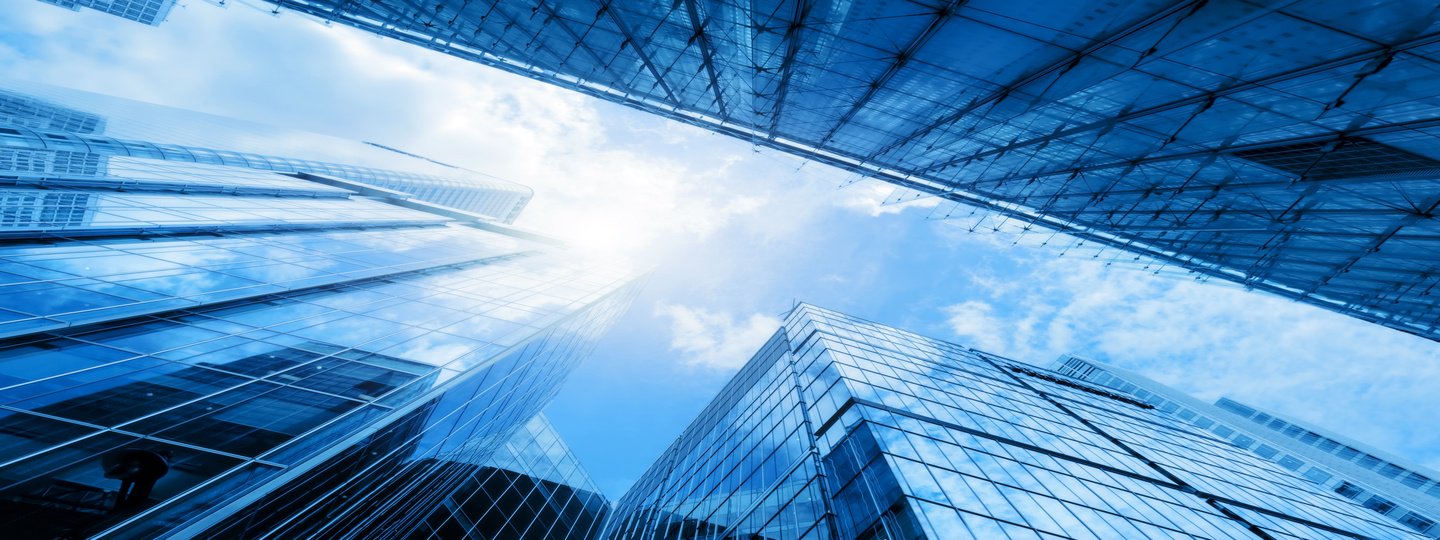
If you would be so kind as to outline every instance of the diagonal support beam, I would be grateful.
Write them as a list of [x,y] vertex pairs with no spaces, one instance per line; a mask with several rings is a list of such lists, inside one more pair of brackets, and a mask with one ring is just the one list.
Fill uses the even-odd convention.
[[[999,177],[978,179],[961,184],[940,181],[928,176],[921,177],[946,184],[951,189],[979,189],[985,184],[1000,184],[1016,180],[1028,180],[1121,168],[1148,164],[1207,157],[1309,142],[1325,142],[1352,137],[1368,137],[1373,135],[1408,130],[1415,130],[1440,127],[1440,118],[1428,118],[1412,121],[1378,125],[1332,134],[1328,134],[1254,143],[1225,145],[1210,149],[1107,162],[1083,166],[1007,175]],[[1383,177],[1376,181],[1384,181]]]
[[914,57],[939,31],[951,17],[967,0],[947,0],[933,15],[928,25],[902,48],[879,76],[869,84],[865,92],[830,129],[817,145],[822,146],[828,143],[835,134],[852,120]]
[[[550,5],[550,0],[537,0],[538,6],[546,12],[548,17],[556,21],[558,25],[565,33],[576,44],[576,48],[583,50],[590,59],[595,62],[596,70],[608,67],[609,63],[603,59],[590,48],[583,45],[583,36],[575,32],[568,23],[554,7]],[[569,59],[567,55],[564,59]]]
[[915,173],[922,175],[950,167],[964,165],[980,159],[1093,131],[1108,129],[1124,122],[1184,107],[1203,105],[1210,100],[1312,74],[1336,69],[1356,63],[1365,62],[1397,52],[1440,43],[1440,32],[1433,32],[1395,45],[1367,50],[1315,64],[1254,79],[1237,82],[1213,91],[1136,110],[1099,121],[1053,132],[1043,136],[1016,141],[1012,143],[935,163]]
[[709,79],[709,85],[713,93],[722,121],[731,118],[723,95],[721,84],[713,59],[714,55],[706,29],[709,21],[708,16],[703,18],[696,5],[696,0],[683,0],[691,23],[693,32],[691,41],[698,44],[701,55],[701,61]]
[[672,90],[661,72],[643,48],[644,44],[619,15],[610,0],[603,0],[599,2],[600,7],[599,12],[609,19],[624,38],[637,57],[656,80],[657,85],[665,93],[667,101],[676,106],[682,105],[677,96]]
[[770,126],[766,133],[772,138],[776,136],[783,110],[787,100],[790,83],[794,74],[794,65],[800,52],[801,39],[800,35],[805,26],[813,6],[812,0],[793,0],[795,4],[794,13],[784,35],[785,45],[785,56],[782,60],[780,69],[781,73],[780,81],[775,91],[775,102],[771,114]]
[[[1090,45],[1036,71],[1016,82],[971,102],[962,108],[940,117],[917,130],[898,138],[867,156],[868,160],[884,155],[923,137],[938,129],[950,125],[982,108],[1004,99],[1019,89],[1032,84],[1056,72],[1063,73],[1076,66],[1083,58],[1092,57],[1100,51],[1113,46],[1122,40],[1181,14],[1188,18],[1209,0],[1190,0],[1179,3],[1095,42]],[[1173,24],[1177,25],[1185,17],[1179,17]]]
[[1302,292],[1302,297],[1316,293],[1320,288],[1325,286],[1333,279],[1340,275],[1350,271],[1354,266],[1367,256],[1380,250],[1385,243],[1399,234],[1402,229],[1428,217],[1432,217],[1440,205],[1440,197],[1434,197],[1415,212],[1410,213],[1398,220],[1379,234],[1375,238],[1367,247],[1350,258],[1344,263],[1336,267],[1334,271],[1311,287]]

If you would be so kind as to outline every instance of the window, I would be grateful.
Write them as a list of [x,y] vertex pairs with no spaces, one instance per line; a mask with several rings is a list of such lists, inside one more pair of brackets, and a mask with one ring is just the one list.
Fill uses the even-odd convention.
[[1255,410],[1228,399],[1223,398],[1216,402],[1216,406],[1244,417],[1249,417],[1255,414]]
[[1363,489],[1347,482],[1343,482],[1337,486],[1334,491],[1339,494],[1348,498],[1354,499],[1363,493]]
[[1408,471],[1405,469],[1390,463],[1385,463],[1378,472],[1383,476],[1390,478],[1395,478]]
[[1253,451],[1260,456],[1267,459],[1272,459],[1278,452],[1278,450],[1267,445],[1262,444]]
[[1312,467],[1303,473],[1303,477],[1318,484],[1322,484],[1333,478],[1333,475],[1314,467]]
[[1400,480],[1402,483],[1409,487],[1417,489],[1430,480],[1427,476],[1412,472]]
[[1413,512],[1408,512],[1399,519],[1401,523],[1423,533],[1432,527],[1436,522]]
[[1363,506],[1382,514],[1386,513],[1395,508],[1395,504],[1379,496],[1372,496],[1362,504]]
[[1300,467],[1304,465],[1304,462],[1292,456],[1286,455],[1281,458],[1278,463],[1285,468],[1296,472]]
[[1400,173],[1433,169],[1440,164],[1428,158],[1365,138],[1351,137],[1338,143],[1331,141],[1306,142],[1235,152],[1235,156],[1296,176],[1303,176],[1312,180],[1347,178]]

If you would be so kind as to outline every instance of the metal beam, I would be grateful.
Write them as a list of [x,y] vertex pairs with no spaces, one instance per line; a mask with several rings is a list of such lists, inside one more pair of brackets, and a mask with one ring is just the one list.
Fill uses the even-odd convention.
[[[549,4],[550,0],[537,0],[538,6],[545,10],[549,17],[558,21],[557,24],[576,44],[576,48],[584,51],[595,63],[596,68],[608,68],[610,63],[603,59],[590,48],[582,45],[583,37],[577,33],[565,23],[566,21],[554,7]],[[569,57],[568,55],[561,59],[562,65]],[[595,70],[591,70],[592,76]],[[503,11],[500,12],[504,15]]]
[[914,173],[923,174],[948,167],[967,164],[975,160],[1092,131],[1106,129],[1123,122],[1187,106],[1203,105],[1208,101],[1243,91],[1274,84],[1294,78],[1339,68],[1351,64],[1370,61],[1376,58],[1440,42],[1440,32],[1433,32],[1386,47],[1382,47],[1356,53],[1307,66],[1236,83],[1211,91],[1118,115],[1107,119],[1053,132],[1043,136],[1027,139],[933,164]]
[[1120,40],[1135,34],[1178,14],[1185,13],[1187,17],[1205,4],[1209,0],[1190,0],[1178,3],[1101,39],[1092,42],[1084,48],[1039,69],[1011,84],[971,102],[964,107],[938,118],[917,130],[896,139],[890,143],[866,156],[867,160],[876,158],[925,136],[935,130],[953,123],[981,108],[1004,99],[1010,95],[1017,89],[1032,84],[1057,71],[1063,72],[1073,68],[1084,58],[1093,56],[1100,51],[1114,45]]
[[771,112],[771,119],[767,134],[768,138],[774,138],[777,133],[780,120],[788,94],[790,83],[794,73],[794,64],[800,50],[800,33],[804,28],[810,12],[813,7],[812,0],[792,0],[796,2],[793,16],[785,31],[784,38],[786,47],[785,56],[782,60],[780,68],[781,74],[780,81],[775,91],[775,102]]
[[1342,185],[1407,182],[1421,182],[1434,183],[1440,187],[1440,168],[1432,171],[1413,172],[1346,178],[1304,179],[1298,182],[1292,179],[1252,182],[1239,182],[1220,184],[1190,184],[1170,186],[1157,186],[1142,188],[1112,189],[1101,191],[1058,191],[1051,193],[1036,193],[1006,198],[1014,202],[1021,202],[1034,198],[1057,199],[1080,198],[1108,198],[1117,196],[1122,197],[1134,195],[1144,197],[1170,196],[1167,200],[1174,200],[1179,196],[1191,194],[1207,198],[1213,192],[1241,193],[1249,191],[1271,192],[1298,186],[1302,187],[1311,184]]
[[722,93],[719,78],[713,60],[713,53],[709,43],[709,37],[705,29],[707,21],[702,19],[696,4],[696,0],[682,0],[685,4],[693,32],[691,41],[698,43],[701,55],[701,60],[709,78],[711,88],[722,120],[731,118]]
[[824,146],[838,131],[852,120],[915,56],[939,31],[950,18],[967,0],[946,0],[945,4],[937,9],[928,25],[902,48],[879,76],[869,84],[864,94],[856,101],[851,106],[821,139],[816,145]]
[[1417,222],[1425,216],[1433,213],[1440,205],[1440,197],[1432,197],[1430,201],[1426,202],[1414,212],[1398,220],[1375,237],[1374,241],[1367,246],[1364,250],[1348,259],[1345,263],[1337,267],[1335,271],[1302,293],[1307,295],[1313,293],[1320,287],[1324,286],[1337,276],[1349,271],[1353,267],[1364,257],[1380,250],[1384,243],[1397,236],[1402,229]]
[[1002,183],[1014,180],[1029,180],[1052,176],[1090,172],[1164,162],[1207,157],[1312,142],[1327,142],[1352,137],[1363,137],[1399,131],[1440,127],[1440,117],[1388,124],[1383,124],[1336,133],[1329,133],[1253,143],[1225,145],[1203,150],[1142,157],[1038,172],[1006,175],[996,178],[982,178],[958,184],[923,175],[917,175],[953,189],[979,189],[983,183]]
[[[1291,246],[1287,245],[1272,246],[1234,242],[1225,242],[1218,244],[1208,243],[1202,245],[1202,249],[1194,249],[1178,246],[1177,248],[1189,254],[1205,256],[1212,255],[1241,256],[1257,256],[1265,254],[1272,249],[1282,255],[1290,253],[1317,255],[1342,255],[1349,252],[1353,249],[1324,248]],[[1433,255],[1423,254],[1397,254],[1393,252],[1384,252],[1371,255],[1390,261],[1414,261],[1432,263],[1436,263],[1437,259]],[[1299,255],[1305,257],[1310,255]]]
[[599,0],[600,12],[606,16],[630,45],[636,56],[655,79],[658,87],[662,89],[666,95],[666,99],[672,104],[679,106],[683,105],[667,83],[663,75],[643,48],[645,44],[641,42],[629,27],[619,16],[613,6],[611,0]]
[[[1317,208],[1293,212],[1299,215],[1313,215],[1346,217],[1351,216],[1385,216],[1404,215],[1425,218],[1433,217],[1422,214],[1417,215],[1413,210],[1394,208],[1335,208],[1331,209]],[[1171,208],[1122,210],[1116,209],[1095,209],[1087,206],[1083,209],[1071,210],[1045,209],[1045,213],[1052,215],[1120,214],[1126,214],[1122,218],[1132,214],[1147,215],[1187,215],[1196,211],[1192,208],[1170,209]],[[1273,214],[1276,209],[1258,208],[1218,208],[1214,211],[1232,214],[1250,216],[1263,219],[1280,225],[1289,225],[1295,223],[1275,221],[1267,214]],[[1202,226],[1207,224],[1196,224]]]

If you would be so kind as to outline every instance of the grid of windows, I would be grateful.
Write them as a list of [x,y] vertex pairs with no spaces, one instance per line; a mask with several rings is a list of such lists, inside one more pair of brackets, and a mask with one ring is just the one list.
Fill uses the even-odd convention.
[[[299,132],[281,130],[191,114],[183,121],[188,127],[173,127],[181,122],[165,122],[178,114],[175,110],[74,91],[7,80],[0,99],[0,182],[28,185],[52,185],[137,189],[257,191],[263,185],[283,193],[300,188],[323,193],[317,184],[282,180],[273,175],[253,174],[258,171],[321,174],[403,193],[424,201],[472,212],[496,221],[512,222],[534,194],[530,188],[494,177],[370,145]],[[298,146],[312,152],[330,149],[338,161],[287,157]],[[56,121],[62,115],[97,117],[97,122],[86,124]],[[126,168],[111,167],[112,162],[126,163]],[[106,111],[104,118],[91,111]]]
[[489,540],[586,540],[597,537],[610,506],[542,414],[522,426],[506,444],[479,466],[442,468],[447,473],[468,476],[427,518],[422,529],[410,534],[411,538],[428,536],[437,539],[462,538],[485,538]]
[[79,239],[65,242],[63,250],[44,244],[0,247],[0,336],[8,336],[206,304],[490,258],[525,255],[529,242],[464,227],[438,227],[406,229],[239,234],[189,237]]
[[[463,501],[477,481],[489,480],[484,471],[492,460],[503,463],[517,436],[516,429],[532,419],[599,335],[626,306],[633,289],[611,291],[520,348],[456,375],[451,384],[425,395],[423,399],[373,424],[378,431],[330,458],[314,458],[298,477],[282,484],[208,529],[184,531],[178,537],[364,538],[426,536],[438,520],[437,510]],[[585,490],[587,485],[561,485],[552,480],[556,472],[533,460],[518,474],[492,478],[531,489],[509,489],[511,497],[500,500],[509,518],[528,508],[545,517],[569,520],[567,534],[577,528],[592,530],[595,499],[573,490]],[[123,530],[123,538],[148,538],[171,527],[169,520],[187,517],[182,511],[202,511],[185,504],[168,514]],[[469,528],[472,538],[493,538],[507,529],[492,520],[481,520]],[[460,503],[460,516],[468,516],[475,508],[473,503]],[[446,367],[464,367],[481,359],[473,358]],[[443,537],[454,528],[446,528],[437,534]],[[573,504],[587,504],[585,513]],[[582,538],[573,534],[559,538]]]
[[[1424,490],[1433,482],[1429,476],[1389,462],[1339,441],[1230,399],[1221,397],[1213,406],[1198,403],[1173,389],[1142,377],[1076,357],[1066,355],[1055,362],[1056,371],[1138,396],[1145,394],[1149,402],[1202,429],[1210,430],[1235,445],[1290,470],[1300,472],[1307,480],[1330,487],[1337,493],[1361,503],[1365,507],[1433,538],[1440,538],[1440,531],[1425,514],[1440,514],[1440,506],[1427,497]],[[1191,408],[1206,410],[1205,414],[1225,419],[1222,423],[1196,414]],[[1389,498],[1379,495],[1376,502],[1368,502],[1375,492],[1390,494]],[[1318,451],[1320,455],[1310,454],[1311,449]],[[1235,425],[1239,430],[1231,428],[1225,422]],[[1306,455],[1303,459],[1291,453]],[[1407,515],[1419,518],[1406,520]],[[1175,400],[1188,401],[1188,405]]]
[[[782,329],[621,500],[610,538],[655,540],[699,537],[830,538],[1388,538],[1420,538],[1358,505],[1148,404],[1102,391],[1060,375],[973,350],[802,304],[793,311]],[[794,423],[803,431],[785,440],[786,460],[767,462],[772,445],[756,444],[748,434],[782,429]],[[720,513],[738,497],[746,514]],[[766,479],[756,485],[725,480],[752,475]],[[811,493],[781,488],[811,485],[817,476],[822,479]]]
[[[192,459],[208,468],[203,476],[166,475],[150,497],[162,501],[242,467],[253,481],[281,473],[364,425],[391,414],[450,380],[472,378],[493,368],[494,357],[531,340],[580,306],[592,304],[622,283],[623,274],[596,272],[546,257],[485,263],[398,279],[362,281],[321,290],[270,296],[262,301],[175,312],[116,325],[15,338],[0,351],[6,366],[0,404],[23,427],[0,430],[23,439],[44,423],[71,426],[53,432],[72,434],[63,441],[22,443],[0,468],[4,493],[34,503],[1,511],[7,524],[45,523],[36,517],[77,496],[76,491],[101,500],[115,496],[92,459],[111,450],[98,449],[97,439],[112,449],[132,448],[143,435],[147,451],[169,451],[174,469]],[[568,350],[546,360],[553,374],[528,376],[501,370],[490,378],[513,377],[518,405],[534,410],[573,361]],[[107,505],[95,518],[116,518]],[[217,492],[191,511],[220,500]],[[507,429],[499,421],[489,429]]]
[[77,10],[82,7],[88,8],[138,22],[151,25],[157,25],[163,21],[175,4],[176,0],[39,0],[46,3]]
[[[485,519],[467,529],[477,538],[516,526],[522,510],[534,511],[534,523],[556,523],[550,539],[586,538],[603,517],[604,503],[551,434],[525,430],[533,444],[506,446],[518,428],[535,417],[594,341],[628,304],[634,272],[584,260],[533,235],[512,232],[455,211],[405,200],[408,195],[327,179],[264,172],[316,163],[363,177],[380,169],[102,137],[93,131],[134,129],[114,117],[1,93],[0,140],[0,184],[0,358],[0,527],[16,538],[393,537],[421,531],[447,495],[464,509],[472,481],[505,482],[498,500],[515,504],[502,528]],[[129,113],[179,127],[188,117],[141,106]],[[87,171],[57,166],[66,152],[95,162]],[[503,474],[486,460],[506,450],[519,451]],[[105,145],[146,149],[148,157],[126,157]],[[53,150],[67,140],[88,151]],[[557,458],[532,460],[532,450]]]
[[249,197],[123,193],[73,191],[0,189],[0,237],[68,236],[172,233],[183,231],[247,230],[400,226],[445,223],[448,219],[436,215],[403,208],[372,199]]

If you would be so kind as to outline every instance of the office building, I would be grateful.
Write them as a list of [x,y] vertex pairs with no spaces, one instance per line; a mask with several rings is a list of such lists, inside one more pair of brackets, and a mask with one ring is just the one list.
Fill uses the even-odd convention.
[[42,2],[77,11],[83,8],[87,8],[152,26],[157,26],[166,19],[170,11],[176,5],[176,0],[38,0]]
[[[484,538],[488,540],[587,540],[599,537],[610,505],[544,416],[540,415],[521,428],[505,446],[478,465],[451,456],[431,461],[418,468],[413,477],[427,479],[460,475],[467,477],[461,484],[447,479],[442,482],[457,487],[441,492],[426,491],[434,482],[411,482],[412,490],[397,497],[409,511],[427,512],[423,531],[404,531],[410,539],[427,534],[434,538]],[[393,508],[380,508],[382,521],[409,521],[395,518]],[[377,537],[369,532],[381,528],[368,522],[367,532],[356,536],[364,538]]]
[[[51,89],[37,96],[8,85],[5,115],[0,125],[0,195],[0,526],[8,538],[275,538],[420,535],[439,508],[473,513],[473,499],[497,491],[513,511],[502,524],[483,515],[465,527],[476,538],[516,528],[525,511],[557,522],[547,538],[584,538],[604,512],[590,485],[537,414],[634,291],[632,271],[580,258],[555,241],[502,224],[511,210],[488,216],[424,201],[419,196],[370,184],[379,170],[397,173],[441,165],[370,145],[351,144],[344,149],[377,153],[396,168],[339,165],[323,170],[305,164],[337,161],[289,159],[306,167],[286,172],[267,153],[215,150],[214,158],[197,158],[200,148],[226,148],[217,137],[242,133],[243,124],[197,130],[211,139],[189,139],[181,112]],[[61,151],[93,156],[102,166],[86,171],[52,165]],[[255,139],[333,143],[334,139],[269,130]],[[416,491],[445,497],[446,505],[403,506]],[[272,160],[247,168],[233,161]]]
[[[1440,339],[1440,236],[1435,229],[1440,200],[1440,15],[1433,2],[1384,0],[1267,2],[1172,0],[873,1],[659,2],[628,0],[557,0],[526,3],[463,0],[415,1],[269,0],[280,8],[351,26],[533,78],[893,183],[905,191],[896,198],[934,197],[986,212],[985,228],[1069,234],[1049,240],[1135,253],[1147,260],[1330,309],[1431,339]],[[940,208],[934,218],[968,216],[971,211]]]
[[1056,372],[1109,388],[1147,403],[1179,420],[1208,431],[1264,459],[1272,461],[1403,525],[1433,538],[1440,538],[1440,481],[1440,474],[1364,444],[1315,426],[1256,408],[1228,398],[1222,398],[1212,405],[1199,401],[1174,389],[1129,371],[1067,354],[1057,360],[1053,368]]
[[607,531],[608,538],[646,540],[697,538],[834,539],[1266,538],[1425,538],[1321,486],[1132,397],[1052,371],[808,305],[798,305],[780,328],[620,501]]
[[[242,169],[333,177],[403,193],[405,197],[466,211],[495,222],[512,223],[534,194],[528,187],[372,142],[363,143],[167,108],[22,81],[6,81],[0,85],[0,121],[10,124],[0,132],[0,172],[6,185],[41,186],[63,182],[72,186],[145,183],[148,190],[162,189],[187,192],[264,193],[249,184],[267,183],[272,174],[251,174],[246,183],[229,179]],[[107,118],[96,118],[85,110],[107,110]],[[307,154],[302,158],[290,155],[297,147]]]

